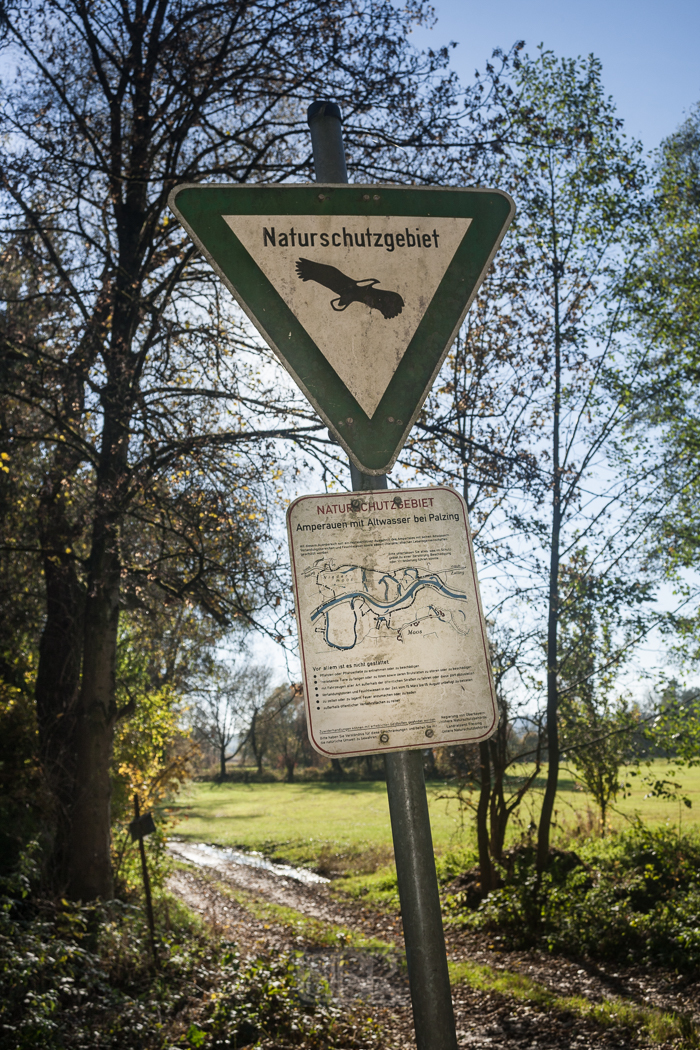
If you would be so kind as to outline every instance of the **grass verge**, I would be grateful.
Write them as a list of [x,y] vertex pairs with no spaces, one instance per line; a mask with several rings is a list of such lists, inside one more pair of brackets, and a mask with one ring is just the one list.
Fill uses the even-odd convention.
[[599,1003],[592,1002],[582,996],[559,996],[531,978],[519,973],[468,962],[449,963],[451,985],[466,983],[475,990],[498,993],[527,1003],[538,1008],[572,1014],[577,1017],[594,1021],[602,1026],[631,1029],[643,1033],[650,1043],[656,1045],[672,1042],[681,1050],[696,1050],[700,1045],[700,1032],[687,1015],[651,1007],[644,1007],[619,999],[612,999]]

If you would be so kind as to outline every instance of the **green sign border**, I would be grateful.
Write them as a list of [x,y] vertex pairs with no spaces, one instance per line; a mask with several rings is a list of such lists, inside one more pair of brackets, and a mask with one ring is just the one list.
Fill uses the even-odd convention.
[[[272,349],[360,470],[369,474],[383,474],[392,468],[516,210],[511,196],[499,190],[316,184],[267,185],[195,184],[175,188],[170,196],[170,207]],[[309,335],[222,217],[232,215],[341,215],[406,218],[451,217],[473,219],[374,414],[370,420]]]

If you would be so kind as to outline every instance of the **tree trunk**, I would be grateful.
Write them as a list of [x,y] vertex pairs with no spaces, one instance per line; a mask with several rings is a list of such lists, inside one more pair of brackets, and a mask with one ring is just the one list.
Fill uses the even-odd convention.
[[[67,894],[75,899],[110,898],[113,894],[110,848],[111,803],[111,764],[114,728],[118,716],[115,695],[121,568],[119,537],[124,498],[130,479],[128,451],[135,392],[142,363],[132,350],[143,307],[133,292],[140,286],[147,188],[143,147],[148,131],[147,120],[138,121],[132,136],[129,161],[139,173],[139,179],[125,178],[115,167],[111,173],[118,246],[118,265],[106,304],[112,309],[110,331],[102,336],[101,351],[107,379],[100,395],[103,411],[100,453],[96,471],[83,638],[82,678],[78,704],[75,742],[76,776],[68,843]],[[134,108],[145,115],[148,110],[149,89],[144,77],[138,81]]]
[[46,594],[46,618],[40,642],[35,693],[42,765],[53,803],[54,832],[49,861],[50,880],[59,895],[67,892],[69,857],[69,840],[77,765],[76,738],[82,652],[85,595],[72,551],[73,533],[66,516],[62,493],[61,475],[46,480],[40,499],[39,522]]
[[497,864],[502,862],[505,837],[509,814],[504,793],[504,776],[505,772],[507,723],[504,717],[499,727],[495,737],[488,741],[490,750],[493,773],[493,782],[489,807],[490,811],[489,815],[490,831],[489,840],[491,857]]
[[[121,565],[119,556],[117,515],[114,509],[114,494],[106,487],[97,496],[98,508],[95,515],[88,578],[88,590],[85,613],[82,680],[78,706],[76,745],[77,774],[69,841],[68,878],[67,893],[75,900],[109,899],[113,894],[110,848],[111,759],[114,729],[117,718],[115,687]],[[110,449],[110,430],[107,426],[103,440]]]
[[561,400],[561,340],[559,320],[559,277],[561,273],[555,250],[553,266],[554,282],[554,301],[555,385],[553,411],[552,454],[553,489],[552,498],[552,519],[550,541],[550,561],[547,644],[546,650],[547,668],[547,725],[548,771],[538,830],[537,855],[537,871],[542,873],[548,865],[552,814],[557,791],[560,761],[558,731],[558,645],[560,544],[561,522],[560,418]]
[[494,874],[489,849],[489,839],[487,822],[491,789],[489,741],[482,741],[479,745],[480,769],[480,791],[476,817],[481,891],[484,896],[491,892],[494,887]]
[[286,783],[294,783],[294,774],[296,762],[296,759],[285,759],[286,772]]
[[220,780],[223,782],[226,778],[226,757],[225,753],[226,749],[222,746],[220,749]]
[[248,739],[256,766],[258,776],[262,775],[263,769],[264,746],[259,740],[257,736],[257,730],[258,712],[254,711],[251,722]]
[[[50,879],[55,893],[66,895],[71,879],[72,860],[71,830],[73,822],[77,778],[82,775],[78,740],[80,733],[80,690],[84,640],[86,591],[74,550],[76,539],[84,537],[84,525],[81,519],[72,519],[72,485],[82,462],[82,451],[66,443],[58,443],[40,493],[38,512],[38,533],[42,555],[46,601],[46,617],[40,641],[35,693],[41,760],[53,806],[53,835],[48,863]],[[66,425],[80,431],[87,374],[97,354],[104,325],[109,312],[109,297],[103,288],[90,326],[68,362],[63,397],[63,412]]]
[[430,748],[423,751],[424,763],[424,775],[426,779],[435,778],[437,777],[437,768],[434,749]]

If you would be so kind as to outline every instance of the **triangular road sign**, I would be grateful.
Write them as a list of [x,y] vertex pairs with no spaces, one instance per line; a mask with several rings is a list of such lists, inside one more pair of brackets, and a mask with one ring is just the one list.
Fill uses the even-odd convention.
[[264,186],[190,185],[173,190],[170,207],[360,470],[381,475],[392,467],[515,211],[512,199],[502,191],[354,185],[297,184]]

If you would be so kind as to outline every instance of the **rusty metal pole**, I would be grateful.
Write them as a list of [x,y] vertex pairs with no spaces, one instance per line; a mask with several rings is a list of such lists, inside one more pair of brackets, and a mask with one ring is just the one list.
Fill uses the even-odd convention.
[[[457,1050],[455,1025],[423,768],[422,751],[415,750],[390,753],[385,756],[388,795],[415,1030],[418,1050]],[[331,101],[316,101],[308,109],[307,116],[311,134],[316,182],[348,183],[342,132],[341,108]],[[387,489],[387,475],[366,475],[350,461],[351,481],[354,492]]]
[[[139,846],[146,903],[146,907],[152,953],[154,961],[155,968],[158,969],[158,958],[156,949],[154,915],[153,910],[149,876],[148,874],[143,835],[139,835]],[[134,811],[135,821],[139,821],[140,813],[138,795],[134,794]]]

